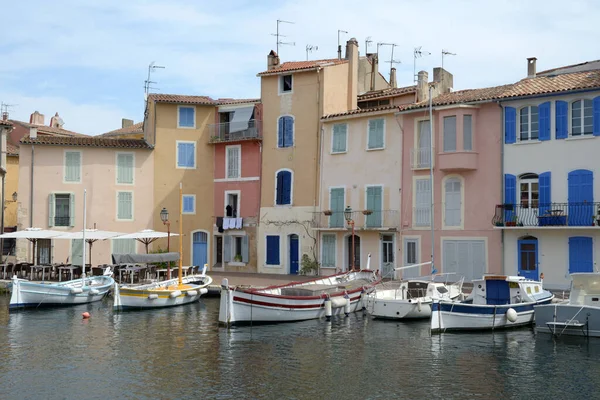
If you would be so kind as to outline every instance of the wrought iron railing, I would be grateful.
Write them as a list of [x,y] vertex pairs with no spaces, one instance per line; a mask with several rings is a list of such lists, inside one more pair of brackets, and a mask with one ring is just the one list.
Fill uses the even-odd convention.
[[261,137],[260,130],[260,120],[251,119],[247,123],[231,122],[215,124],[208,124],[209,143],[213,143],[243,140],[254,139],[258,139]]
[[600,226],[600,202],[580,202],[578,203],[538,203],[536,208],[525,204],[501,204],[496,206],[492,224],[499,227],[538,226],[542,227],[571,226]]
[[54,217],[54,226],[69,226],[70,224],[70,217]]
[[[398,228],[399,224],[399,211],[395,210],[382,210],[378,211],[370,210],[352,211],[349,218],[354,221],[355,229],[361,229],[365,230],[372,229]],[[344,211],[331,211],[327,210],[314,213],[313,221],[315,228],[345,229],[349,227]]]
[[411,169],[419,169],[430,168],[432,159],[431,154],[431,148],[412,148],[411,151]]

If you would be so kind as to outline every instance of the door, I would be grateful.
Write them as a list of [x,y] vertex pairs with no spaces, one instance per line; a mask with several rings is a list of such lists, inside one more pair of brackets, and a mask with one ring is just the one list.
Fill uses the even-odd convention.
[[509,283],[505,280],[486,280],[486,303],[489,305],[504,305],[510,303],[510,294]]
[[466,282],[474,279],[481,278],[487,270],[485,241],[481,240],[443,240],[442,250],[443,264],[443,273],[455,273],[448,278],[452,280],[457,280],[464,276]]
[[538,239],[530,236],[518,241],[518,274],[526,278],[535,280],[539,280],[538,261]]
[[381,238],[382,247],[381,272],[382,277],[387,278],[394,278],[395,267],[394,260],[395,251],[394,240],[394,235],[383,235]]
[[461,226],[461,181],[456,178],[451,178],[446,180],[445,185],[445,202],[444,206],[445,218],[445,226],[452,227]]
[[37,261],[38,265],[45,264],[51,264],[51,239],[39,239],[36,246],[37,248]]
[[216,262],[215,267],[219,268],[223,266],[223,237],[221,236],[215,236],[216,249]]
[[595,220],[595,211],[593,207],[593,175],[592,171],[586,170],[575,170],[568,173],[568,225],[573,226],[587,226],[592,225]]
[[193,235],[193,255],[192,257],[193,265],[198,266],[201,268],[207,263],[207,233],[203,232],[194,232]]
[[[354,234],[354,258],[355,256],[354,268],[360,270],[361,265],[360,244],[360,236]],[[347,236],[348,261],[347,265],[352,269],[352,260],[353,256],[352,247],[352,235]]]
[[593,272],[594,268],[593,257],[593,241],[591,237],[569,237],[569,273],[588,272]]
[[299,239],[297,234],[293,234],[289,236],[289,248],[290,270],[290,274],[299,274]]
[[[418,238],[404,238],[404,266],[419,264],[418,249],[419,249]],[[400,276],[404,279],[416,278],[421,276],[421,267],[414,267],[401,270]]]

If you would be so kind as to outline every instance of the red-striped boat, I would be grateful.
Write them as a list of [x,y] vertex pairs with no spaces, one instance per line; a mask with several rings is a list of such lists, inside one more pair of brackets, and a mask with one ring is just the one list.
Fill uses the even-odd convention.
[[252,288],[230,287],[226,278],[222,281],[220,303],[219,322],[227,326],[235,324],[248,323],[267,323],[299,321],[348,314],[362,309],[362,294],[371,290],[381,279],[376,271],[369,270],[347,272],[302,282],[294,282],[283,285],[260,288]]

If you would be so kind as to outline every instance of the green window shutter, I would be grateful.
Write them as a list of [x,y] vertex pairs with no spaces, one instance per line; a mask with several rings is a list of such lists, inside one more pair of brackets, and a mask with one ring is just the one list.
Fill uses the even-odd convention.
[[78,152],[65,152],[65,182],[79,182],[81,177],[80,178],[81,160],[81,154]]
[[136,254],[136,246],[137,244],[135,239],[112,239],[112,254]]
[[75,208],[75,195],[70,193],[69,217],[69,226],[71,226],[71,227],[75,226],[75,213],[76,215]]
[[323,267],[335,267],[336,240],[336,236],[331,234],[323,234],[323,241],[322,258],[321,262]]
[[71,264],[73,265],[82,266],[83,264],[83,246],[84,244],[82,239],[72,239],[71,246]]
[[244,263],[248,263],[249,261],[249,240],[248,236],[243,236],[242,241],[242,262]]
[[118,192],[117,199],[117,218],[123,220],[132,219],[132,211],[133,207],[132,200],[132,192]]
[[367,215],[366,221],[367,227],[380,227],[382,223],[382,186],[374,186],[372,187],[367,187],[367,209],[372,211],[371,215]]
[[133,184],[133,155],[129,154],[117,154],[117,184]]
[[345,188],[335,188],[330,190],[330,209],[334,212],[329,218],[329,225],[331,228],[338,227],[343,227],[345,220],[343,212],[344,212],[345,194]]
[[227,235],[223,236],[223,262],[230,262],[231,260],[231,236]]
[[378,149],[384,147],[384,119],[375,119],[369,120],[368,139],[368,149]]
[[49,215],[48,226],[52,228],[55,224],[54,225],[55,215],[55,195],[53,194],[49,194],[48,199]]
[[333,135],[332,152],[335,153],[343,152],[347,151],[346,147],[347,135],[347,124],[337,124],[333,126]]

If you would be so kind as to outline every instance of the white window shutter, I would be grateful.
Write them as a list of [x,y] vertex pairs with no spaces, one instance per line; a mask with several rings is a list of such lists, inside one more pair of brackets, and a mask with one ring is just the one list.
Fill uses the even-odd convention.
[[48,199],[49,215],[48,226],[51,227],[55,226],[54,222],[55,220],[55,194],[51,193],[50,195],[49,193]]
[[230,262],[231,260],[231,236],[226,235],[224,236],[223,237],[223,261],[226,262]]
[[249,240],[248,236],[243,236],[242,241],[242,262],[244,263],[248,263],[249,261]]
[[70,220],[69,226],[73,227],[74,225],[75,227],[75,213],[76,215],[75,208],[75,196],[74,194],[70,194],[70,198],[69,215],[69,222]]

